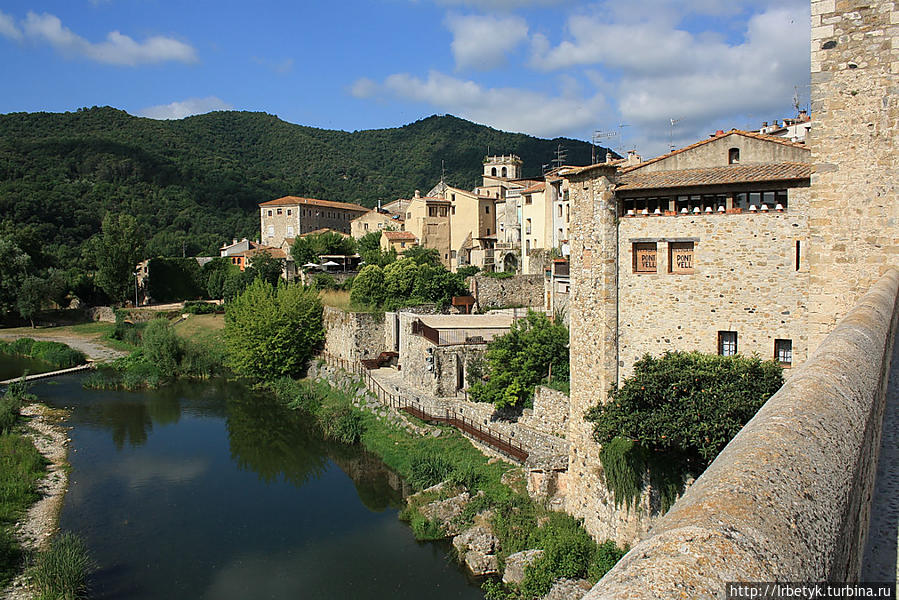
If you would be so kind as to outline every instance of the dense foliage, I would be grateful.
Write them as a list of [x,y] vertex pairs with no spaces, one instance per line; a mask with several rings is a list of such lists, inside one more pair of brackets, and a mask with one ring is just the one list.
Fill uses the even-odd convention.
[[406,306],[430,303],[445,306],[449,304],[453,296],[464,295],[468,293],[463,277],[449,271],[439,263],[433,267],[430,252],[416,255],[422,263],[413,258],[404,257],[389,263],[383,269],[375,264],[366,265],[353,280],[350,299],[355,306],[391,310]]
[[298,266],[309,263],[318,263],[320,255],[354,255],[358,249],[354,239],[335,232],[325,232],[316,234],[312,234],[297,238],[291,247],[291,255]]
[[64,114],[24,113],[0,115],[0,234],[8,234],[39,268],[51,267],[92,269],[91,257],[82,254],[82,245],[100,230],[101,220],[107,212],[132,214],[143,233],[148,256],[214,255],[224,239],[258,236],[258,202],[289,194],[360,203],[367,206],[411,195],[413,189],[427,189],[439,180],[443,160],[448,184],[468,188],[477,184],[486,147],[522,157],[526,176],[535,176],[562,143],[572,164],[588,164],[592,152],[589,143],[565,139],[547,140],[502,132],[450,116],[430,117],[400,128],[352,132],[334,131],[294,125],[264,113],[218,112],[177,120],[156,120],[134,117],[114,108],[94,108]]
[[[470,397],[477,401],[493,403],[497,408],[512,408],[526,406],[532,399],[535,386],[545,381],[549,378],[567,380],[569,372],[568,329],[562,324],[550,321],[543,313],[529,311],[527,317],[514,323],[509,333],[490,342],[485,358],[486,366],[482,380],[473,382],[469,390]],[[471,368],[477,371],[481,366],[472,364]]]
[[8,342],[0,340],[0,353],[33,358],[44,362],[58,369],[63,369],[83,364],[88,360],[84,353],[60,342],[41,340],[35,340],[31,338],[19,338],[14,341]]
[[268,379],[284,376],[299,376],[303,374],[308,360],[316,349],[324,340],[324,331],[322,318],[322,306],[315,291],[308,290],[297,284],[280,284],[276,287],[260,279],[256,280],[227,305],[224,334],[229,365],[239,375]]
[[642,488],[643,476],[648,468],[658,480],[657,486],[670,491],[679,484],[678,476],[689,472],[700,473],[783,383],[781,366],[773,361],[762,361],[757,357],[707,355],[696,352],[672,352],[659,357],[645,356],[634,364],[634,374],[609,391],[609,401],[590,409],[585,418],[594,422],[594,439],[604,446],[601,456],[609,487],[616,495],[616,502],[632,503]]

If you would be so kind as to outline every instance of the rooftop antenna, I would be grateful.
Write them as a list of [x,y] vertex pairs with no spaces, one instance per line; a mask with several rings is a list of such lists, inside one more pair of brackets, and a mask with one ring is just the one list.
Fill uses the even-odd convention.
[[793,106],[797,114],[798,114],[800,106],[800,102],[799,91],[798,86],[794,86],[794,93],[792,98]]
[[560,143],[559,143],[555,152],[555,158],[551,162],[554,167],[561,168],[564,164],[567,157],[567,152]]
[[631,126],[630,124],[619,123],[618,127],[619,129],[619,149],[620,153],[624,153],[624,143],[623,128]]
[[442,158],[441,161],[441,183],[445,183],[445,162]]
[[600,140],[607,138],[611,138],[619,135],[619,132],[613,131],[605,131],[595,130],[592,137],[592,164],[597,164],[596,148],[599,144]]
[[669,151],[674,151],[675,147],[673,143],[673,135],[675,127],[679,123],[680,119],[669,118],[670,123],[669,136]]

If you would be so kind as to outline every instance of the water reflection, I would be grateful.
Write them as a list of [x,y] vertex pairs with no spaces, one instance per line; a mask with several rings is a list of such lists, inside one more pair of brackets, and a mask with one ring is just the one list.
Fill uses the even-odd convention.
[[47,363],[36,359],[0,353],[0,381],[16,378],[24,374],[34,374],[47,372],[53,370],[53,367]]
[[52,405],[72,407],[71,484],[61,516],[61,527],[83,535],[100,568],[92,581],[96,598],[333,598],[482,598],[447,555],[445,546],[418,543],[397,516],[404,492],[401,480],[376,457],[359,448],[326,442],[304,413],[287,410],[272,399],[235,384],[216,381],[184,383],[161,390],[136,393],[83,391],[73,377],[59,379],[59,385],[38,384],[33,390]]

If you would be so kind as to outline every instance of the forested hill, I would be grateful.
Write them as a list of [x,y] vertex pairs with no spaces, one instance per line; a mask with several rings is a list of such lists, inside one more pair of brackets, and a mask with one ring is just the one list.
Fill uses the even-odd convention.
[[42,266],[70,267],[82,264],[81,244],[97,232],[105,212],[134,214],[148,239],[147,255],[209,254],[230,237],[258,235],[257,203],[289,194],[374,205],[379,201],[411,196],[415,189],[426,191],[439,180],[443,161],[448,183],[468,189],[478,184],[484,155],[515,153],[524,160],[525,176],[539,176],[543,164],[550,163],[559,143],[567,153],[566,164],[589,164],[592,146],[585,142],[568,139],[544,140],[521,134],[507,133],[450,116],[433,116],[399,128],[350,132],[325,130],[291,124],[264,113],[216,112],[175,121],[161,121],[135,117],[108,106],[61,114],[40,113],[0,115],[0,235],[10,235]]

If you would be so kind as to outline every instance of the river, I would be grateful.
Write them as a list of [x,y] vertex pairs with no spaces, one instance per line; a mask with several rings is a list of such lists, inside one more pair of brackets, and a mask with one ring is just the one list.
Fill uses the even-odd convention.
[[417,543],[407,525],[396,518],[402,503],[402,481],[369,452],[324,441],[302,416],[238,385],[224,382],[182,383],[159,390],[136,393],[83,391],[77,375],[38,383],[31,390],[50,406],[71,408],[70,485],[61,514],[61,528],[83,536],[99,568],[91,580],[94,598],[163,599],[297,599],[416,599],[483,598],[478,587],[451,558],[449,544]]

